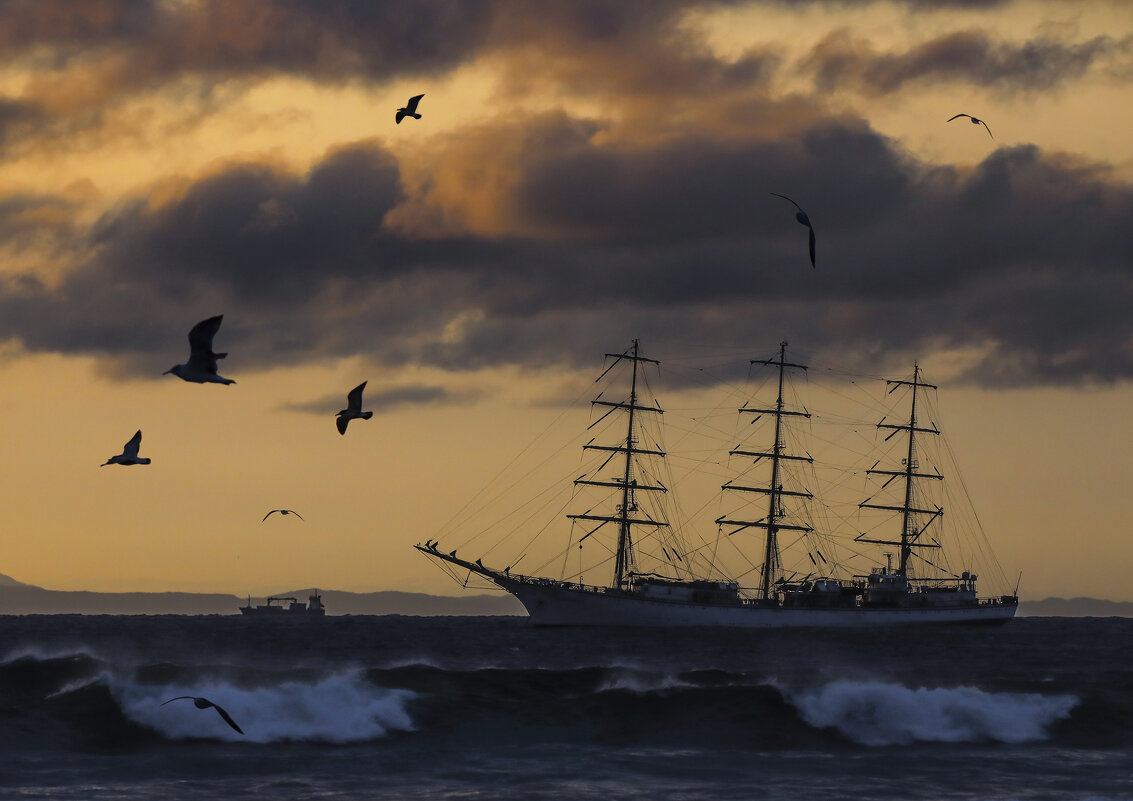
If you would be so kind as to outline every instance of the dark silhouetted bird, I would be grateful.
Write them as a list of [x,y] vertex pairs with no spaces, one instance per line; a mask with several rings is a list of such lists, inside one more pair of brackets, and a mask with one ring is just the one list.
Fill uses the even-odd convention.
[[142,436],[142,432],[139,429],[135,434],[125,445],[121,454],[110,457],[107,461],[99,466],[105,466],[111,464],[118,464],[127,466],[140,464],[147,465],[152,461],[148,458],[142,458],[138,456]]
[[198,709],[206,709],[210,707],[214,708],[224,720],[229,725],[237,732],[243,735],[243,731],[223,708],[207,699],[202,697],[184,696],[179,696],[162,703],[161,707],[176,700],[190,699]]
[[341,435],[345,434],[350,420],[358,418],[368,420],[373,416],[373,411],[362,411],[362,396],[364,388],[368,382],[364,382],[348,393],[348,407],[338,412],[336,423],[338,430]]
[[421,119],[421,115],[416,112],[419,103],[424,94],[422,94],[410,98],[405,107],[399,108],[396,114],[395,121],[398,125],[407,116],[417,119]]
[[270,515],[277,512],[283,515],[294,515],[300,519],[304,519],[298,513],[293,510],[283,509],[275,509],[270,511],[266,514],[262,520],[262,522],[266,520]]
[[171,373],[185,381],[197,383],[206,383],[235,384],[234,380],[217,375],[217,360],[227,357],[228,353],[215,353],[212,349],[213,339],[222,324],[223,315],[218,315],[200,322],[191,329],[188,335],[191,350],[189,359],[186,363],[175,365],[163,374]]
[[790,202],[797,208],[796,217],[797,222],[808,227],[809,233],[809,252],[812,268],[816,267],[816,249],[815,251],[816,239],[814,229],[807,214],[797,202],[787,196],[773,192],[769,194],[785,199]]
[[985,121],[965,113],[961,113],[954,116],[946,121],[950,122],[960,117],[968,117],[971,123],[977,125],[983,125],[989,134],[989,137],[995,139]]

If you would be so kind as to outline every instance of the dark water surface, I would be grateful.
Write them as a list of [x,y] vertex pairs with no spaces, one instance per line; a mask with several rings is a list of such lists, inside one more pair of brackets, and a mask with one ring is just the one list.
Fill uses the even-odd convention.
[[[0,616],[0,799],[52,799],[697,799],[1133,799],[1133,619],[1023,618],[1000,628],[956,627],[921,630],[751,632],[712,630],[537,629],[517,618],[330,617],[320,620],[249,619],[238,616]],[[188,701],[158,706],[176,695],[205,696],[224,707],[247,734],[237,735],[212,709],[198,710]]]

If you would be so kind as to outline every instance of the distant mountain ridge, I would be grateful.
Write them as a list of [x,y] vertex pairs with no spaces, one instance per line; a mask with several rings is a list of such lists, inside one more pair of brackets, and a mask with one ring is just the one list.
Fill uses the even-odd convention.
[[[0,573],[0,614],[145,614],[224,615],[239,614],[239,607],[247,605],[247,598],[234,595],[180,592],[141,592],[107,593],[84,591],[56,591],[22,583]],[[438,616],[464,615],[469,616],[525,615],[521,605],[510,595],[437,596],[428,594],[388,591],[365,593],[319,590],[329,615],[384,615],[388,614]],[[314,589],[277,592],[276,597],[294,597],[304,602]],[[264,603],[264,598],[252,596],[252,604]]]
[[[135,592],[113,593],[50,590],[24,583],[0,573],[0,615],[25,614],[145,614],[224,615],[239,614],[239,607],[247,605],[248,598],[235,595],[181,592]],[[393,591],[363,593],[329,590],[319,590],[329,615],[489,616],[526,614],[522,606],[513,596],[488,594],[449,596]],[[1085,597],[1066,598],[1053,597],[1045,599],[1021,602],[1019,617],[1133,617],[1133,602],[1105,600]],[[315,589],[302,589],[275,593],[276,597],[293,597],[304,602]],[[252,597],[253,604],[264,603],[264,597]]]
[[1084,597],[1067,598],[1052,597],[1034,601],[1021,601],[1018,616],[1093,617],[1133,617],[1133,602],[1125,601],[1114,601]]

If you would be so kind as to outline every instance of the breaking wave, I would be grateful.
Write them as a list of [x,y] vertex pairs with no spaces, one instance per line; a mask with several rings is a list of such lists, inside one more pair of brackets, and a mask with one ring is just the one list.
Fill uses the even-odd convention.
[[[110,690],[128,719],[155,730],[170,739],[203,738],[259,742],[302,741],[341,743],[371,740],[386,736],[391,731],[408,731],[414,729],[405,705],[415,695],[409,691],[380,688],[354,675],[334,675],[313,683],[283,683],[268,687],[244,688],[221,682],[202,684],[141,685],[129,682],[110,682]],[[199,710],[189,700],[160,707],[163,701],[182,695],[203,696],[224,708],[245,732],[244,737],[228,727],[212,709]]]
[[872,746],[897,745],[919,742],[961,742],[992,741],[1018,743],[1047,739],[1050,724],[1068,716],[1079,700],[1074,696],[1003,693],[990,693],[971,687],[910,689],[902,685],[879,682],[836,681],[820,687],[786,692],[786,697],[808,724],[819,728],[831,727],[857,743]]
[[631,669],[612,669],[604,679],[600,680],[596,688],[595,692],[606,692],[622,690],[641,694],[674,689],[692,687],[690,683],[668,674],[659,674]]
[[[283,742],[346,743],[378,740],[399,732],[417,732],[433,742],[461,743],[600,742],[680,748],[689,746],[788,749],[900,746],[913,743],[1028,742],[1051,740],[1097,747],[1127,741],[1131,716],[1126,706],[1097,693],[1044,692],[1037,682],[1019,684],[1017,690],[995,692],[970,686],[918,688],[889,680],[840,680],[791,685],[762,674],[721,670],[653,671],[624,666],[594,666],[558,669],[501,667],[452,670],[411,659],[396,667],[319,671],[228,665],[189,665],[158,662],[136,667],[116,666],[85,653],[46,657],[24,655],[0,664],[0,705],[43,723],[33,727],[41,738],[65,737],[93,748],[128,749],[155,742],[199,739],[259,743]],[[162,706],[162,702],[178,696],[203,696],[222,706],[245,731],[243,736],[229,728],[213,709],[198,709],[188,700]]]

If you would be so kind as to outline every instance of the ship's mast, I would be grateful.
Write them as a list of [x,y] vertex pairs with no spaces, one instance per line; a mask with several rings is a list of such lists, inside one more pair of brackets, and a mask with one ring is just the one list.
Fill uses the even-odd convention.
[[[635,432],[635,412],[664,413],[660,406],[643,406],[638,404],[637,389],[639,363],[660,364],[655,360],[640,356],[638,340],[634,339],[628,353],[605,355],[615,360],[595,381],[599,381],[620,361],[630,361],[632,365],[631,387],[628,402],[613,402],[596,399],[591,404],[611,408],[589,427],[592,428],[618,408],[627,412],[627,429],[624,445],[612,446],[595,445],[592,441],[582,447],[587,450],[606,451],[624,454],[624,467],[620,478],[606,481],[580,478],[575,481],[576,485],[602,486],[621,488],[621,501],[614,516],[594,515],[590,514],[568,515],[569,518],[596,521],[600,525],[580,538],[581,542],[607,523],[618,523],[618,534],[615,558],[614,587],[624,587],[634,570],[632,527],[642,525],[667,527],[668,523],[647,518],[639,518],[631,515],[639,510],[636,497],[638,491],[668,492],[663,485],[650,485],[639,482],[635,475],[636,456],[642,455],[665,456],[663,451],[637,447],[638,441]],[[599,469],[605,468],[609,459]]]
[[[886,380],[890,394],[901,386],[911,386],[911,408],[909,422],[903,425],[887,424],[883,420],[876,425],[880,429],[890,429],[891,433],[885,438],[886,442],[900,431],[907,431],[908,439],[907,454],[901,471],[869,469],[866,473],[890,476],[881,487],[885,487],[896,478],[901,477],[905,481],[903,506],[871,504],[868,499],[858,507],[902,512],[902,527],[899,541],[870,539],[863,536],[856,537],[857,541],[900,546],[899,563],[897,573],[906,577],[909,557],[914,547],[939,548],[939,543],[920,543],[919,539],[932,521],[944,514],[941,506],[931,510],[916,508],[914,504],[914,481],[921,479],[944,479],[938,471],[931,473],[920,473],[916,445],[916,433],[940,435],[934,423],[932,428],[917,426],[917,390],[922,387],[936,390],[936,386],[920,381],[919,365],[915,362],[913,380]],[[931,515],[924,525],[918,527],[917,515]]]
[[811,417],[808,411],[785,410],[783,394],[785,373],[786,368],[807,369],[806,365],[786,363],[785,352],[788,342],[780,342],[779,360],[751,360],[751,363],[778,367],[778,394],[775,409],[756,409],[745,407],[738,410],[743,413],[772,414],[775,419],[773,447],[770,452],[758,452],[738,449],[732,450],[728,454],[754,457],[757,462],[763,458],[771,458],[771,479],[768,488],[736,485],[730,482],[723,485],[722,490],[739,491],[766,494],[768,498],[768,512],[766,517],[759,521],[744,521],[721,518],[714,521],[718,524],[736,525],[742,528],[753,527],[764,528],[766,532],[763,567],[759,597],[766,599],[771,598],[774,581],[779,571],[780,560],[777,535],[780,530],[813,531],[809,526],[787,524],[780,522],[784,516],[782,496],[813,498],[811,492],[784,490],[781,479],[781,462],[785,460],[812,462],[812,457],[786,454],[782,426],[783,416]]

